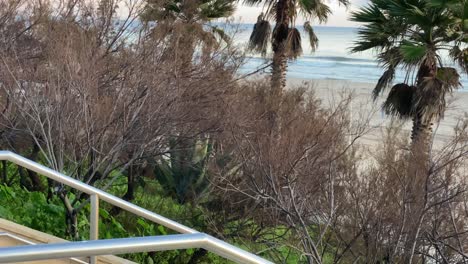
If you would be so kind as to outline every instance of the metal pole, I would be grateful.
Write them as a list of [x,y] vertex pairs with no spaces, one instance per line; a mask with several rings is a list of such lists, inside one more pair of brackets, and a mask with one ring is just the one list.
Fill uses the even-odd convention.
[[[98,240],[99,234],[99,196],[96,194],[92,194],[90,197],[90,202],[91,206],[90,211],[90,240]],[[90,264],[96,264],[97,262],[97,256],[90,256]]]
[[182,235],[173,235],[150,237],[98,240],[90,241],[71,242],[48,244],[43,244],[11,247],[7,248],[0,248],[0,263],[9,263],[24,262],[40,260],[59,259],[75,257],[84,257],[92,255],[111,255],[151,251],[157,251],[189,248],[197,246],[204,238],[203,234],[187,234]]
[[194,248],[203,248],[217,253],[229,259],[238,263],[249,264],[272,264],[272,263],[257,256],[249,253],[245,254],[245,251],[211,237],[205,234],[199,233],[197,234],[185,234],[145,237],[113,239],[63,243],[20,246],[5,248],[0,248],[0,263],[10,263],[32,261],[38,260],[59,259],[75,257],[83,257],[91,255],[110,255],[142,252],[172,250]]

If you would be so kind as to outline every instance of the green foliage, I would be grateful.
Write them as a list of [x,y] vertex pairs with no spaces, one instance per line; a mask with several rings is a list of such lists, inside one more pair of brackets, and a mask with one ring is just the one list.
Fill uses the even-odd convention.
[[197,20],[206,22],[211,20],[229,16],[235,11],[235,2],[228,0],[205,0],[194,2],[190,2],[179,0],[172,0],[163,2],[152,0],[147,0],[147,4],[142,15],[143,20],[148,21],[160,21],[170,19],[182,19],[193,18]]
[[[199,206],[185,205],[179,203],[170,197],[166,196],[164,188],[156,181],[145,179],[145,183],[136,192],[135,198],[132,202],[142,207],[152,211],[198,230],[206,230],[206,215],[203,208]],[[158,225],[127,212],[121,212],[115,219],[126,229],[124,233],[119,233],[111,232],[114,237],[143,236],[152,236],[173,234],[176,233],[162,226]],[[187,263],[194,253],[195,249],[187,250],[165,251],[154,254],[152,253],[130,254],[124,255],[123,257],[131,259],[139,263]],[[210,253],[204,257],[200,263],[229,263],[226,259]],[[125,180],[124,176],[115,181],[116,183],[109,192],[113,193],[122,193],[122,186]]]
[[[32,228],[50,234],[67,239],[65,235],[65,211],[60,200],[56,197],[48,201],[42,192],[30,192],[15,186],[11,187],[0,185],[0,217]],[[249,251],[257,253],[263,257],[283,260],[287,263],[303,263],[304,260],[299,252],[285,244],[284,241],[294,241],[294,235],[290,229],[281,226],[265,228],[252,221],[247,222],[234,220],[224,225],[223,233],[232,238],[230,242]],[[207,231],[208,214],[203,207],[181,204],[170,197],[165,196],[164,187],[155,181],[145,179],[145,183],[136,192],[134,203],[169,218],[201,231]],[[125,212],[113,217],[109,212],[112,207],[102,202],[99,213],[99,236],[106,239],[115,238],[165,235],[175,233],[167,228]],[[134,254],[127,254],[120,256],[139,263],[187,263],[195,253],[197,249],[166,251],[153,253],[149,252]],[[87,240],[89,235],[89,214],[90,206],[88,203],[81,212],[78,219],[79,230],[82,240]],[[208,253],[197,262],[219,264],[231,262],[212,253]],[[124,193],[125,176],[118,176],[109,192],[114,193]],[[259,228],[263,230],[262,238],[257,241],[251,241],[247,238],[256,232]],[[200,155],[193,159],[197,162],[206,155]]]
[[[0,217],[28,227],[60,237],[70,239],[66,236],[65,213],[65,209],[60,199],[56,195],[48,201],[45,195],[40,192],[30,192],[17,186],[10,187],[5,185],[0,185]],[[106,228],[100,228],[100,237],[106,238],[121,237],[127,236],[127,233],[120,223],[105,210],[100,208],[100,225]],[[89,239],[89,222],[88,218],[91,205],[87,204],[82,212],[80,212],[78,219],[78,228],[82,239]]]
[[155,173],[158,180],[170,196],[176,199],[181,203],[190,202],[195,202],[201,199],[207,193],[209,186],[209,182],[207,174],[207,167],[212,149],[212,145],[209,139],[205,139],[196,141],[186,140],[179,142],[171,140],[169,148],[170,159],[159,159],[155,168]]
[[[163,36],[174,35],[176,39],[181,37],[176,35],[180,33],[187,39],[192,38],[192,42],[199,42],[206,48],[213,46],[212,40],[218,44],[224,43],[230,44],[230,39],[223,29],[210,23],[211,21],[222,18],[231,16],[235,10],[236,5],[234,1],[226,0],[209,0],[193,1],[171,0],[162,2],[157,0],[146,0],[146,5],[141,16],[142,20],[148,22],[152,21],[157,22],[156,31],[160,28],[165,29]],[[176,34],[175,31],[179,31],[182,27],[183,30]],[[174,48],[178,46],[174,41]],[[168,32],[167,28],[172,28]],[[189,47],[182,47],[186,49]]]
[[427,50],[426,46],[422,45],[418,45],[410,42],[404,41],[400,46],[400,51],[405,62],[409,64],[416,63],[422,61],[422,60],[426,54]]
[[49,202],[47,200],[44,194],[39,192],[29,192],[18,187],[9,187],[4,185],[0,185],[0,217],[29,227],[41,231],[48,231],[50,234],[63,236],[65,233],[65,227],[64,223],[65,215],[65,210],[60,204],[62,203],[56,198]]

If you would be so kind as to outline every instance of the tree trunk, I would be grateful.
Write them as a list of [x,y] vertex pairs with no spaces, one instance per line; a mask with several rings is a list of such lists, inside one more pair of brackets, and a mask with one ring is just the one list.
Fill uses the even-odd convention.
[[273,33],[273,41],[272,46],[274,54],[273,55],[271,82],[271,88],[269,102],[268,116],[272,130],[272,131],[279,130],[277,118],[280,107],[283,91],[286,86],[287,60],[287,49],[286,44],[289,32],[289,1],[281,0],[277,3],[276,24]]
[[33,191],[33,187],[32,184],[26,174],[26,169],[20,166],[17,166],[18,173],[20,177],[19,182],[20,182],[20,186],[24,188],[29,191]]
[[72,239],[76,241],[79,240],[78,221],[78,214],[75,209],[70,211],[66,210],[66,219],[67,233]]
[[432,129],[433,123],[430,121],[425,121],[419,113],[413,119],[413,123],[411,139],[412,139],[411,148],[411,152],[413,159],[417,158],[422,160],[425,165],[429,165],[431,141],[432,135]]
[[[18,171],[20,175],[20,182],[23,187],[30,191],[45,191],[45,187],[40,178],[38,174],[33,171],[25,169],[25,168],[18,166]],[[37,161],[39,153],[40,150],[38,145],[34,143],[33,146],[31,153],[28,157],[29,159],[33,161]]]
[[273,40],[272,47],[274,52],[272,65],[271,88],[271,95],[275,97],[281,96],[282,92],[286,85],[287,58],[287,54],[286,43],[288,37],[289,31],[289,1],[285,0],[281,0],[277,2],[276,10],[276,24],[273,33]]
[[[36,172],[29,170],[28,171],[28,175],[31,181],[32,185],[32,190],[35,191],[41,191],[41,192],[45,191],[45,187],[41,180],[39,176]],[[34,161],[37,161],[40,150],[39,146],[36,144],[34,144],[33,147],[31,154],[29,158]]]
[[[131,165],[128,167],[127,180],[127,189],[126,193],[122,196],[122,199],[128,201],[132,201],[135,197],[135,190],[137,187],[137,182],[135,177],[140,171],[138,167],[139,166]],[[117,216],[123,210],[119,207],[115,206],[109,211],[112,216]]]
[[190,72],[192,68],[192,63],[193,57],[195,50],[195,45],[196,39],[194,38],[194,34],[193,30],[194,26],[191,21],[185,21],[178,24],[174,24],[169,34],[171,34],[170,39],[170,48],[165,50],[164,55],[164,59],[171,63],[173,67],[174,75],[178,78],[182,78],[188,76],[190,76]]
[[59,195],[59,196],[64,206],[66,211],[65,215],[66,231],[66,235],[68,235],[74,240],[79,240],[78,219],[78,212],[71,204],[69,198],[68,198],[66,193],[62,192]]
[[428,122],[423,122],[423,119],[417,115],[413,121],[412,141],[411,150],[411,156],[408,170],[407,189],[407,195],[409,203],[409,219],[407,229],[407,237],[405,245],[405,263],[412,263],[414,255],[418,242],[418,237],[422,227],[422,223],[425,216],[425,209],[427,202],[426,194],[430,183],[428,179],[429,175],[430,157],[430,148],[432,132],[432,123]]
[[122,199],[129,201],[133,200],[135,197],[134,195],[136,187],[136,181],[135,177],[138,169],[134,165],[130,165],[128,169],[127,186],[127,190]]
[[6,184],[8,183],[8,177],[7,173],[8,173],[7,163],[6,161],[2,161],[2,175],[3,183]]
[[[273,99],[281,97],[283,91],[286,86],[287,61],[286,51],[284,47],[281,47],[274,52],[272,65],[271,86],[271,95]],[[283,46],[285,45],[280,45]]]
[[[415,252],[418,242],[418,237],[421,231],[423,220],[425,216],[425,210],[427,203],[427,193],[430,183],[429,177],[430,175],[430,158],[432,131],[432,120],[425,118],[417,111],[413,118],[413,124],[411,138],[412,139],[411,146],[406,187],[406,193],[408,204],[409,212],[408,224],[406,228],[407,232],[404,253],[404,262],[409,264],[413,262]],[[437,71],[434,57],[432,64],[429,59],[423,63],[418,72],[418,88],[425,77],[434,77]]]

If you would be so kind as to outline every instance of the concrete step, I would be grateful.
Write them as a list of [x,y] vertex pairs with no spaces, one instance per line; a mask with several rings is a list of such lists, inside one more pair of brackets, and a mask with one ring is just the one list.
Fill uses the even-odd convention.
[[[0,232],[0,247],[9,247],[25,245],[29,245],[32,243],[23,238],[13,235],[6,232]],[[21,262],[19,263],[26,264],[44,264],[48,263],[55,264],[82,264],[86,263],[84,259],[83,260],[75,259],[52,259],[54,260],[38,261],[25,262]]]
[[[0,218],[0,247],[5,247],[18,246],[32,244],[59,243],[67,241],[57,237],[20,225],[4,219]],[[23,264],[80,264],[89,263],[89,258],[73,258],[71,259],[55,259],[39,261],[25,262],[19,262]],[[97,263],[102,264],[135,264],[135,263],[121,258],[110,255],[105,256],[99,256]]]

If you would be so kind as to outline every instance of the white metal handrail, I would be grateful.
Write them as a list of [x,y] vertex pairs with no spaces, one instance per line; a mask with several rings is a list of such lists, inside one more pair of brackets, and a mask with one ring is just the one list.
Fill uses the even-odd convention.
[[[12,239],[15,241],[22,243],[26,245],[37,245],[37,244],[28,240],[12,234],[5,232],[0,232],[0,238],[5,237]],[[86,264],[88,263],[75,258],[70,258],[74,263]],[[1,258],[6,256],[9,254],[1,254],[0,252],[0,263],[4,263],[3,262],[1,259]],[[10,247],[8,249],[16,249],[19,247]],[[23,252],[22,252],[23,254],[25,253]]]
[[[124,253],[152,251],[188,248],[203,248],[233,261],[240,263],[249,263],[256,264],[273,263],[251,253],[231,245],[213,237],[190,228],[172,220],[140,207],[101,190],[65,175],[21,156],[10,151],[0,151],[0,160],[6,160],[45,176],[51,179],[90,195],[91,203],[90,228],[90,240],[98,240],[99,200],[102,200],[127,211],[178,232],[182,233],[187,235],[170,235],[154,237],[119,239],[92,241],[72,242],[60,244],[37,245],[12,247],[4,249],[0,249],[0,263],[8,263],[22,261],[39,260],[39,258],[35,259],[29,259],[28,256],[38,257],[43,254],[49,259],[52,257],[57,258],[58,255],[50,254],[55,250],[59,250],[64,253],[58,258],[67,257],[92,256],[107,254],[112,254],[111,247],[114,246],[122,249],[118,253]],[[85,247],[80,255],[75,255],[79,252],[73,251],[77,247]],[[96,262],[96,257],[90,257],[92,263]],[[176,247],[180,243],[181,248]],[[38,253],[39,251],[50,253]],[[138,246],[133,246],[133,243]]]
[[6,263],[30,261],[43,260],[48,260],[52,256],[55,258],[84,257],[91,255],[100,255],[132,253],[140,252],[172,250],[194,248],[203,248],[227,258],[242,263],[267,263],[259,257],[249,253],[252,256],[246,256],[243,251],[215,238],[203,233],[196,233],[192,234],[185,234],[128,238],[97,240],[51,244],[30,245],[24,246],[18,246],[0,249],[0,263]]

